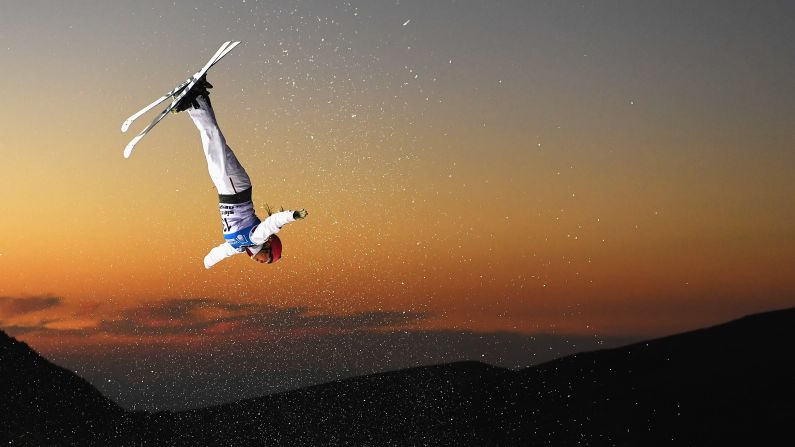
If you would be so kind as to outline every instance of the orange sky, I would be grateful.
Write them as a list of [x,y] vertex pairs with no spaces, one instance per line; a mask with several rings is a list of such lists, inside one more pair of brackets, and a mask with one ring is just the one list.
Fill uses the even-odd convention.
[[[380,6],[334,7],[312,4],[283,9],[252,6],[250,11],[224,11],[211,20],[200,11],[188,15],[198,32],[157,1],[130,16],[111,6],[92,5],[89,11],[108,20],[100,24],[73,11],[52,11],[27,28],[13,22],[28,6],[4,6],[0,18],[5,65],[0,114],[0,187],[11,193],[0,206],[0,321],[4,327],[50,328],[21,336],[43,347],[64,329],[84,329],[124,318],[124,310],[189,299],[307,309],[319,315],[350,315],[377,311],[418,313],[417,317],[380,327],[647,336],[681,331],[759,311],[795,305],[795,212],[793,206],[792,62],[780,62],[782,33],[793,34],[766,16],[752,17],[744,30],[731,27],[743,15],[739,5],[723,11],[728,22],[690,29],[681,15],[619,10],[647,26],[616,35],[611,11],[537,11],[511,3],[484,15],[474,33],[465,33],[456,26],[475,20],[464,7],[447,18],[442,11]],[[217,206],[195,130],[186,116],[168,116],[125,161],[120,154],[129,137],[118,130],[123,119],[188,75],[227,37],[245,41],[209,75],[216,87],[211,95],[226,138],[252,177],[255,203],[309,209],[309,219],[284,227],[285,258],[266,268],[239,256],[206,272],[201,259],[221,238]],[[21,305],[43,296],[59,299],[32,312]],[[752,34],[763,22],[773,28],[763,35]],[[152,27],[167,39],[143,36]],[[687,48],[688,32],[703,35]],[[539,25],[522,27],[515,14]],[[158,21],[163,15],[177,21],[169,27]],[[652,32],[672,28],[678,38]],[[146,24],[139,35],[131,27],[138,21]],[[709,10],[692,11],[705,21]],[[742,45],[736,37],[756,36]],[[108,36],[115,23],[123,31]]]

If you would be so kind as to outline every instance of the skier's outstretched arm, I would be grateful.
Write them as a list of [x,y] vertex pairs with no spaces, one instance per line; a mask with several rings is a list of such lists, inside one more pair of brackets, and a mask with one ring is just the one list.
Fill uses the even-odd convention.
[[304,209],[296,211],[289,210],[272,214],[258,225],[251,235],[251,241],[257,244],[262,244],[272,235],[278,233],[282,226],[288,223],[304,218],[308,214]]
[[216,264],[230,256],[240,253],[227,243],[223,243],[218,246],[213,248],[204,258],[204,265],[206,269],[209,269]]

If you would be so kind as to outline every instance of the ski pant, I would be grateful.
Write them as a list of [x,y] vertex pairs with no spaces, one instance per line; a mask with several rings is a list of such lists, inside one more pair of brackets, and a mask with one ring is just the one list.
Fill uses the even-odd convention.
[[210,176],[222,201],[225,196],[236,195],[242,192],[247,192],[250,198],[251,182],[246,172],[232,151],[226,143],[225,139],[219,127],[212,107],[208,99],[202,95],[196,98],[200,108],[189,108],[188,112],[194,123],[199,130]]

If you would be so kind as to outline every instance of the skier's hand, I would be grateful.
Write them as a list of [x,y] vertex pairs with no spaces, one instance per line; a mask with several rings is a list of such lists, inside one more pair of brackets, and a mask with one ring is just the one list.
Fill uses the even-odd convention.
[[293,217],[295,220],[299,220],[305,218],[308,214],[307,210],[303,209],[299,210],[297,210],[293,212]]

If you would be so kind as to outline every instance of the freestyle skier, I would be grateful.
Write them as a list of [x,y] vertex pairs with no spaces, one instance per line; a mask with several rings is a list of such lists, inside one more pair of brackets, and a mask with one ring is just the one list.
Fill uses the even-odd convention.
[[178,102],[173,110],[177,112],[187,111],[199,131],[210,175],[219,195],[219,205],[225,242],[214,248],[204,257],[204,265],[207,269],[230,256],[245,252],[255,261],[270,264],[280,259],[282,251],[282,243],[276,234],[285,224],[304,218],[308,215],[306,209],[284,211],[273,213],[268,209],[269,216],[262,221],[256,216],[252,200],[252,186],[248,175],[226,142],[217,122],[210,102],[208,89],[212,87],[203,76],[190,91]]

